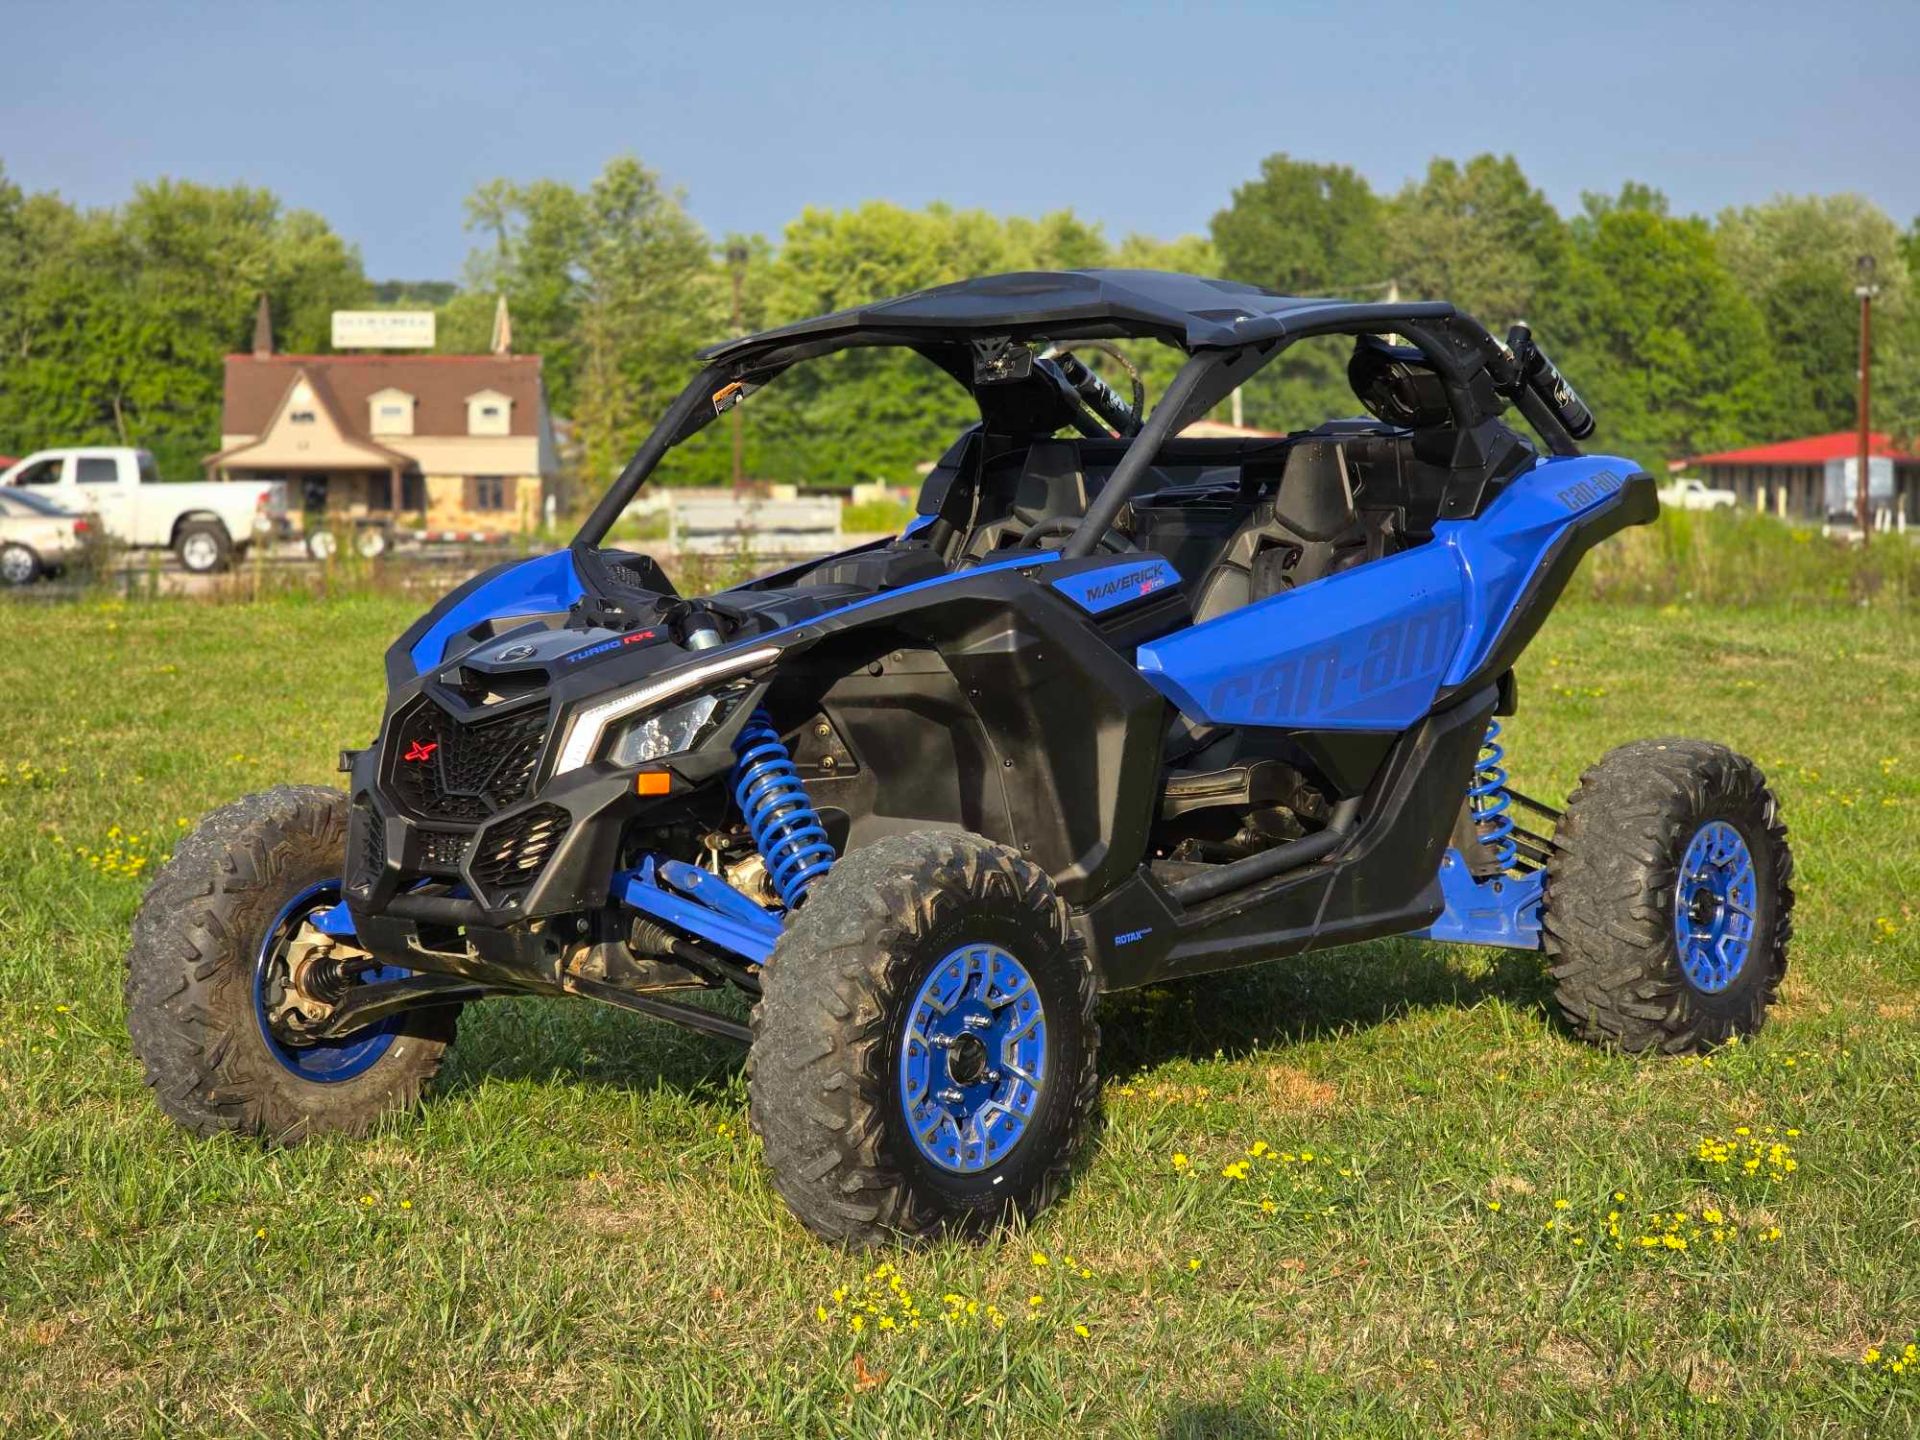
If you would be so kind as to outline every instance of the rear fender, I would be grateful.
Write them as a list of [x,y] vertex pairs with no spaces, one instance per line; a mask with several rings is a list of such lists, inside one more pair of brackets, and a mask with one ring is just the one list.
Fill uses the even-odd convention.
[[1277,594],[1138,649],[1141,673],[1191,718],[1212,723],[1323,730],[1404,731],[1451,696],[1489,682],[1510,667],[1542,623],[1584,552],[1625,525],[1649,521],[1657,512],[1652,479],[1618,458],[1577,456],[1544,460],[1508,484],[1476,519],[1438,522],[1428,544]]

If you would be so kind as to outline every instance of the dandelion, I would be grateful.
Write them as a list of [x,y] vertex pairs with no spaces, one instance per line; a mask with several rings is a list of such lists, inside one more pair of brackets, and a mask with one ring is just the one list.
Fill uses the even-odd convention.
[[1223,1177],[1237,1181],[1243,1181],[1248,1178],[1249,1170],[1249,1162],[1241,1160],[1229,1164],[1222,1169],[1221,1173]]
[[1202,1261],[1197,1257],[1192,1257],[1187,1263],[1188,1272],[1196,1272],[1200,1270],[1202,1266]]
[[404,1211],[412,1209],[412,1201],[403,1199],[399,1203],[399,1208]]
[[1556,1198],[1553,1202],[1553,1208],[1558,1211],[1563,1211],[1570,1208],[1570,1201],[1564,1198]]
[[1043,1304],[1043,1297],[1038,1294],[1033,1294],[1028,1297],[1028,1303],[1029,1307],[1038,1307]]
[[1087,1325],[1083,1323],[1076,1323],[1073,1327],[1074,1333],[1079,1337],[1083,1339],[1090,1338],[1090,1331]]
[[1490,1212],[1499,1212],[1502,1208],[1502,1202],[1496,1200],[1487,1202],[1487,1207]]
[[1270,1198],[1263,1198],[1260,1203],[1260,1207],[1264,1214],[1272,1214],[1276,1212],[1278,1207],[1274,1201]]
[[1049,1259],[1044,1253],[1038,1252],[1033,1252],[1030,1256],[1030,1263],[1035,1267],[1045,1267],[1049,1265]]
[[1254,1158],[1262,1158],[1270,1152],[1270,1148],[1265,1140],[1256,1140],[1247,1153]]
[[1184,1152],[1175,1152],[1172,1158],[1172,1166],[1177,1172],[1186,1169],[1189,1164],[1189,1158]]

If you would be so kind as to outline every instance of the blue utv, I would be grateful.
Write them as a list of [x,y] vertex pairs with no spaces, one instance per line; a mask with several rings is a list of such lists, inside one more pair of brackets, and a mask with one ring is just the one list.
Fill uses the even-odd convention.
[[[1590,546],[1657,513],[1653,481],[1628,460],[1580,451],[1594,418],[1522,326],[1501,341],[1450,304],[1298,299],[1224,281],[1146,272],[1019,273],[942,286],[717,345],[564,551],[487,571],[434,605],[387,652],[387,711],[372,745],[342,754],[347,790],[283,786],[214,812],[177,849],[136,919],[127,982],[132,1037],[163,1110],[199,1135],[234,1130],[279,1141],[365,1127],[416,1100],[453,1040],[459,1008],[494,994],[580,995],[748,1044],[750,1112],[776,1187],[809,1230],[845,1242],[973,1229],[1044,1207],[1059,1191],[1096,1106],[1096,1003],[1102,993],[1392,934],[1544,951],[1565,1020],[1581,1038],[1631,1051],[1694,1051],[1758,1029],[1781,981],[1790,929],[1791,860],[1776,800],[1753,762],[1709,741],[1657,738],[1617,748],[1586,773],[1562,813],[1507,785],[1496,719],[1515,709],[1514,665]],[[980,413],[929,473],[904,533],[706,596],[681,596],[653,560],[607,538],[663,455],[789,367],[859,347],[910,348],[972,394]],[[1352,336],[1349,380],[1368,415],[1277,437],[1194,438],[1187,429],[1298,339]],[[1184,361],[1150,411],[1117,339],[1177,346]],[[727,987],[752,997],[750,1025],[673,992]]]

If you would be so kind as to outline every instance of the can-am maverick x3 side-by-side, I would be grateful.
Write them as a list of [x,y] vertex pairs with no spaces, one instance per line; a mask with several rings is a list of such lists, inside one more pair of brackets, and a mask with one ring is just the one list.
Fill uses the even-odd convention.
[[[584,996],[749,1044],[750,1111],[777,1188],[810,1230],[849,1241],[980,1225],[1054,1197],[1095,1109],[1098,994],[1386,935],[1544,950],[1564,1016],[1582,1038],[1635,1051],[1697,1049],[1758,1028],[1786,965],[1792,866],[1776,802],[1754,763],[1714,743],[1670,738],[1624,745],[1591,768],[1561,813],[1507,786],[1495,719],[1514,710],[1513,667],[1586,549],[1657,512],[1653,481],[1629,461],[1579,451],[1593,417],[1522,326],[1501,342],[1446,302],[1355,304],[1171,274],[1095,271],[1006,275],[944,286],[717,345],[565,551],[490,570],[449,593],[387,652],[389,700],[375,743],[342,756],[348,791],[284,786],[214,812],[178,848],[136,918],[127,986],[133,1040],[163,1109],[198,1134],[232,1129],[281,1140],[367,1125],[414,1100],[440,1063],[462,1004],[508,992]],[[980,415],[933,468],[903,534],[702,597],[681,597],[651,558],[607,543],[610,530],[668,450],[792,366],[851,347],[918,351],[974,396]],[[1370,415],[1280,437],[1190,438],[1181,433],[1297,339],[1354,336],[1349,378]],[[1175,345],[1187,358],[1150,412],[1086,362],[1129,337]],[[669,994],[731,986],[753,997],[751,1026]],[[1538,441],[1503,423],[1512,406]]]

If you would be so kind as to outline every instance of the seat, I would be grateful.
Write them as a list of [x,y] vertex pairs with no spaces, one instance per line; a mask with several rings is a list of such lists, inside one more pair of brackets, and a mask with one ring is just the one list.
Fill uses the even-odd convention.
[[1245,605],[1320,578],[1367,557],[1367,538],[1355,506],[1353,482],[1341,442],[1315,440],[1298,442],[1289,449],[1275,494],[1257,503],[1250,517],[1236,530],[1197,590],[1193,607],[1196,625]]

